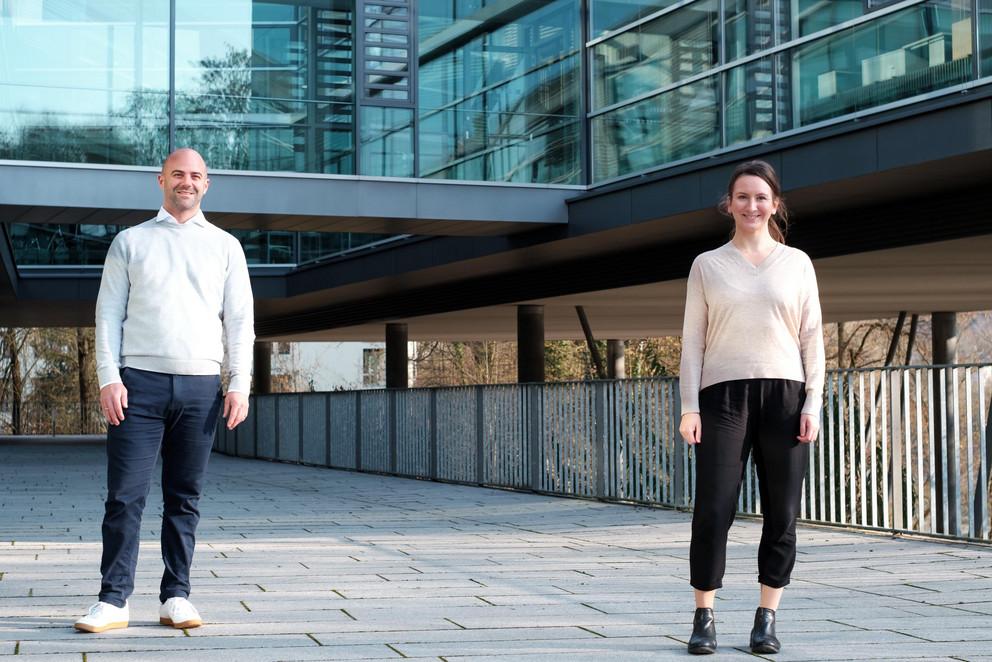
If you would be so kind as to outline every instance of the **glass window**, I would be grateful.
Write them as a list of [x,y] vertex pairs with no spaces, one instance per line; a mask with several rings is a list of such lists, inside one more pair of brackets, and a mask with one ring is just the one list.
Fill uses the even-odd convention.
[[413,110],[405,108],[375,107],[367,106],[361,108],[361,174],[371,176],[414,177],[413,140]]
[[383,387],[385,384],[385,371],[386,357],[384,348],[364,348],[362,362],[362,384],[364,388]]
[[160,165],[168,150],[168,3],[152,0],[136,0],[125,4],[114,0],[64,0],[60,2],[0,1],[0,158],[29,160],[136,165]]
[[178,145],[196,146],[213,169],[353,173],[353,90],[351,2],[334,1],[321,8],[305,0],[266,2],[247,0],[217,0],[207,3],[196,0],[176,0],[176,60],[176,132]]
[[986,77],[992,76],[992,0],[980,0],[979,5],[979,42],[981,50],[981,76]]
[[590,0],[591,37],[595,38],[674,4],[681,0]]
[[300,232],[300,254],[299,259],[300,263],[331,256],[393,237],[394,235],[363,233],[304,232]]
[[726,60],[730,62],[739,58],[774,46],[774,22],[773,0],[726,0],[725,26]]
[[826,3],[821,0],[778,0],[783,40],[788,40],[809,35],[886,7],[898,0],[834,0]]
[[774,102],[774,57],[766,57],[732,69],[726,73],[725,105],[727,145],[768,137],[775,133]]
[[297,261],[294,248],[295,233],[286,231],[272,231],[232,229],[228,231],[239,240],[244,250],[248,264],[295,264]]
[[795,102],[793,126],[802,126],[914,96],[967,81],[972,77],[973,50],[969,11],[954,2],[935,1],[921,4],[799,47],[792,52],[791,72],[795,80],[793,92]]
[[593,136],[594,180],[598,182],[644,170],[670,162],[688,158],[720,147],[720,126],[718,96],[718,76],[712,76],[594,118],[592,122]]
[[[436,36],[420,39],[419,98],[419,141],[420,177],[501,181],[575,183],[580,178],[580,80],[579,74],[581,41],[578,0],[559,0],[545,4],[533,3],[535,10],[510,20],[495,18],[481,7],[474,14],[465,3],[424,2],[420,7],[420,32]],[[442,40],[449,26],[475,24],[479,35],[467,42]]]
[[365,6],[365,12],[368,14],[383,14],[395,16],[408,16],[408,8],[404,7],[383,5],[367,4]]
[[716,65],[719,58],[718,38],[716,33],[719,17],[718,0],[702,0],[599,43],[594,48],[592,85],[594,107],[599,108],[630,99],[695,75]]
[[124,227],[116,225],[29,224],[25,223],[14,223],[9,226],[9,233],[15,261],[18,266],[31,265],[102,265],[114,237]]
[[[16,265],[21,266],[103,266],[112,239],[127,226],[112,225],[37,224],[13,223],[8,227]],[[235,229],[228,231],[242,243],[248,263],[254,265],[278,264],[282,265],[295,264],[333,255],[388,239],[397,235],[363,233],[268,231]],[[296,256],[294,245],[299,240],[300,254]]]

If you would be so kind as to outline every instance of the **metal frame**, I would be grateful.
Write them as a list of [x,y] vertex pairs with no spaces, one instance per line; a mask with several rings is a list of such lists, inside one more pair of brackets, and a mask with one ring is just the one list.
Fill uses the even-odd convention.
[[[691,448],[679,440],[680,401],[675,377],[540,384],[429,388],[429,443],[404,422],[425,415],[392,405],[400,390],[354,392],[355,466],[361,471],[362,428],[378,429],[388,436],[390,474],[411,476],[397,471],[396,453],[416,454],[422,472],[411,477],[474,485],[493,485],[545,493],[678,508],[692,507],[696,467]],[[961,540],[992,542],[988,482],[992,453],[987,380],[992,380],[992,364],[828,370],[820,435],[811,453],[801,509],[803,521],[869,530],[945,536]],[[761,514],[755,468],[749,460],[738,501],[741,514]],[[361,408],[362,396],[390,402],[388,407]],[[280,434],[277,421],[268,421],[263,430],[256,423],[255,434]],[[231,453],[229,439],[218,436],[217,450]],[[936,499],[943,500],[943,521],[934,521]],[[299,394],[278,395],[272,409],[278,417],[280,399],[300,398]],[[276,456],[296,439],[277,439]],[[942,449],[938,460],[933,439],[939,434]],[[944,477],[939,495],[935,490],[935,476]],[[339,427],[350,430],[351,421],[337,421]],[[512,425],[490,425],[509,418]],[[364,470],[384,473],[377,465]],[[438,437],[448,439],[439,449]]]
[[[928,0],[906,0],[899,3],[865,16],[859,17],[824,30],[792,40],[771,48],[756,52],[729,62],[723,62],[718,66],[668,85],[662,86],[627,100],[606,106],[590,113],[591,118],[630,105],[640,102],[701,80],[747,64],[827,37],[850,28],[873,21],[879,18],[906,8],[921,4]],[[725,56],[725,41],[722,37],[722,24],[720,41],[721,59]],[[724,3],[720,2],[720,9],[723,13]]]

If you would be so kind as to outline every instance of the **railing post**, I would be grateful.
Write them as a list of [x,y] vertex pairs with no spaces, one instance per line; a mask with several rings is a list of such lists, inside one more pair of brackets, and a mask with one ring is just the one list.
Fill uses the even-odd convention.
[[484,408],[484,387],[480,385],[475,385],[476,397],[476,483],[480,485],[485,484],[485,431]]
[[326,393],[324,398],[325,414],[325,466],[331,467],[332,463],[331,442],[332,444],[331,427],[332,422],[331,411],[331,397],[330,393]]
[[252,458],[258,458],[258,398],[252,395],[250,401],[252,406],[251,407],[254,413],[253,425],[252,454]]
[[433,480],[437,480],[438,476],[438,427],[437,404],[437,389],[431,389],[429,398],[430,416],[429,449],[429,477]]
[[356,390],[355,395],[355,468],[358,472],[362,470],[362,421],[361,392]]
[[674,501],[676,506],[680,505],[684,506],[688,505],[688,496],[686,486],[687,446],[679,431],[681,416],[680,380],[675,378],[674,383],[672,424],[673,428],[673,437],[675,441],[674,468]]
[[902,399],[901,381],[897,372],[893,370],[888,370],[885,376],[889,379],[890,389],[889,405],[892,459],[890,466],[893,493],[892,504],[894,518],[893,527],[898,530],[906,528],[904,522],[903,474],[901,470],[902,466]]
[[280,404],[282,399],[281,395],[273,395],[274,422],[273,426],[274,440],[274,448],[273,455],[276,460],[281,456],[281,451],[280,446],[281,442],[280,427],[279,423],[280,419]]
[[950,452],[949,457],[948,477],[950,484],[949,499],[953,505],[949,505],[948,514],[950,521],[950,533],[954,536],[961,537],[961,469],[960,465],[961,439],[960,431],[961,425],[959,407],[958,369],[953,367],[948,370],[947,379],[950,383],[947,407],[949,421],[953,422],[953,436],[949,435]]
[[397,393],[397,389],[389,389],[387,392],[388,412],[387,417],[387,425],[389,465],[389,471],[393,474],[397,474],[398,460],[397,435],[397,402],[396,404]]
[[606,495],[606,460],[609,436],[607,407],[608,403],[608,388],[612,386],[614,382],[597,381],[593,383],[595,433],[592,446],[594,454],[593,463],[595,474],[595,497],[603,499]]
[[305,424],[304,417],[304,396],[301,394],[297,396],[298,429],[297,427],[297,463],[304,464],[304,428]]
[[542,386],[538,384],[529,384],[522,387],[526,389],[528,401],[528,407],[527,434],[530,445],[529,451],[530,471],[530,485],[532,490],[540,491],[543,472],[543,445],[541,419],[541,392]]

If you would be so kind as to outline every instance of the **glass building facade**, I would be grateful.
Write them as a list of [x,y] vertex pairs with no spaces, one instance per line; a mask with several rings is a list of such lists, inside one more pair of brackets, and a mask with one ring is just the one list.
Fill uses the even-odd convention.
[[[57,224],[11,223],[6,228],[15,261],[19,267],[54,266],[102,266],[113,238],[127,226],[108,224]],[[294,266],[310,263],[352,251],[406,238],[409,235],[390,235],[363,233],[267,231],[269,230],[228,230],[241,242],[249,265],[267,265]]]
[[[129,0],[0,0],[0,159],[157,166],[172,147],[196,147],[214,169],[548,184],[598,184],[933,96],[992,81],[992,0],[544,0]],[[334,240],[292,240],[297,260],[308,254],[302,247]],[[275,236],[259,254],[273,252]]]

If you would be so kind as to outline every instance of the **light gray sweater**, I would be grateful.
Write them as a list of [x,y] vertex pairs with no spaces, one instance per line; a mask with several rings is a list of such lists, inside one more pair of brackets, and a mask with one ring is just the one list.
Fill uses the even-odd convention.
[[119,369],[128,367],[170,374],[207,375],[219,374],[226,340],[230,378],[229,391],[249,393],[254,336],[252,292],[243,249],[236,238],[206,221],[202,213],[180,224],[162,208],[156,218],[120,232],[113,241],[106,258],[96,308],[96,360],[100,387],[121,381]]
[[701,254],[694,261],[689,273],[682,343],[680,385],[683,414],[699,411],[698,394],[702,388],[725,381],[761,378],[787,379],[805,383],[806,398],[802,413],[819,416],[825,370],[822,322],[816,279],[811,259],[800,250],[779,243],[759,266],[752,265],[732,243],[728,242],[719,248]]

